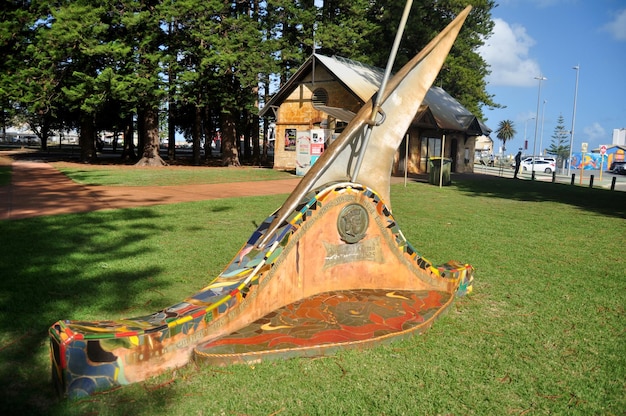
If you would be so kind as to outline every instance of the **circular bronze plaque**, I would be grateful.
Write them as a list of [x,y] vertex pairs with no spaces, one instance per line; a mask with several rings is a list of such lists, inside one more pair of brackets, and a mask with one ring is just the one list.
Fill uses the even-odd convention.
[[338,231],[341,239],[347,243],[355,243],[364,238],[369,222],[368,212],[363,206],[355,203],[346,206],[342,209],[338,217],[337,224]]

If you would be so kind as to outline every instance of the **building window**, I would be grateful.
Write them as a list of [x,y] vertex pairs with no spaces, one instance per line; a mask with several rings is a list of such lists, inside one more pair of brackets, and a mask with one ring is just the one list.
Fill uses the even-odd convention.
[[324,106],[327,105],[328,101],[328,95],[327,91],[323,88],[318,88],[313,91],[312,100],[314,106],[320,105]]
[[441,157],[441,151],[442,139],[435,137],[421,137],[421,147],[420,170],[422,172],[428,172],[428,161],[429,157]]

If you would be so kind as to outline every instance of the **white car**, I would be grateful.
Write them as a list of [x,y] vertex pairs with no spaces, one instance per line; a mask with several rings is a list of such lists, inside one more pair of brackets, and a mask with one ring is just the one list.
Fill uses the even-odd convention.
[[[545,156],[547,157],[541,156],[535,156],[534,158],[536,161],[543,160],[555,163],[556,165],[556,159],[553,157]],[[530,157],[524,157],[521,161],[521,165],[528,164],[532,164],[533,156],[528,156]],[[511,168],[515,168],[516,164],[514,159],[511,164]]]
[[549,174],[553,172],[556,171],[556,164],[555,160],[551,158],[540,159],[534,161],[534,167],[533,164],[532,158],[528,158],[531,160],[525,159],[527,160],[522,161],[521,166],[524,172],[528,171],[543,172]]

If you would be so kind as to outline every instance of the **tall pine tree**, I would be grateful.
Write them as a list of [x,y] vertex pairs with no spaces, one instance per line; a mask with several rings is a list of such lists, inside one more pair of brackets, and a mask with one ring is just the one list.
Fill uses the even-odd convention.
[[564,124],[564,118],[560,113],[552,136],[550,147],[547,149],[547,153],[556,156],[557,160],[557,166],[563,168],[564,166],[564,161],[568,159],[570,151],[569,140],[568,140],[570,132],[566,128]]
[[[159,113],[168,102],[170,157],[174,157],[175,124],[194,142],[194,162],[199,163],[199,146],[204,135],[206,148],[215,130],[220,129],[224,140],[224,164],[239,164],[239,137],[246,136],[244,154],[250,154],[250,138],[255,144],[253,150],[258,158],[256,101],[267,102],[270,93],[286,81],[315,50],[328,55],[336,54],[385,68],[405,0],[324,0],[319,7],[315,0],[176,0],[77,0],[54,2],[11,2],[1,11],[0,44],[4,53],[0,76],[0,93],[4,123],[15,113],[20,113],[44,137],[52,129],[80,127],[81,155],[85,161],[95,157],[94,138],[98,130],[125,130],[125,157],[133,157],[133,119],[137,117],[142,164],[161,164],[159,153]],[[494,0],[477,0],[435,84],[443,87],[478,116],[482,105],[495,106],[493,98],[486,93],[484,80],[489,68],[475,51],[492,30],[490,13]],[[397,69],[413,56],[462,10],[468,0],[432,0],[414,3],[396,62]]]

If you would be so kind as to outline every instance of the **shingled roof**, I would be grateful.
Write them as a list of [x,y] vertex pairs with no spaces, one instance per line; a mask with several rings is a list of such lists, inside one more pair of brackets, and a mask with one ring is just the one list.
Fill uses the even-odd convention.
[[[342,57],[313,54],[296,72],[260,111],[260,116],[266,116],[270,109],[279,105],[286,99],[308,74],[313,72],[316,65],[321,65],[341,83],[346,88],[366,103],[377,91],[383,78],[384,70]],[[433,86],[428,91],[423,102],[424,108],[432,114],[438,129],[446,131],[461,131],[471,135],[489,135],[492,130],[483,123],[442,88]],[[320,110],[337,117],[347,122],[355,114],[345,109],[315,106]]]

